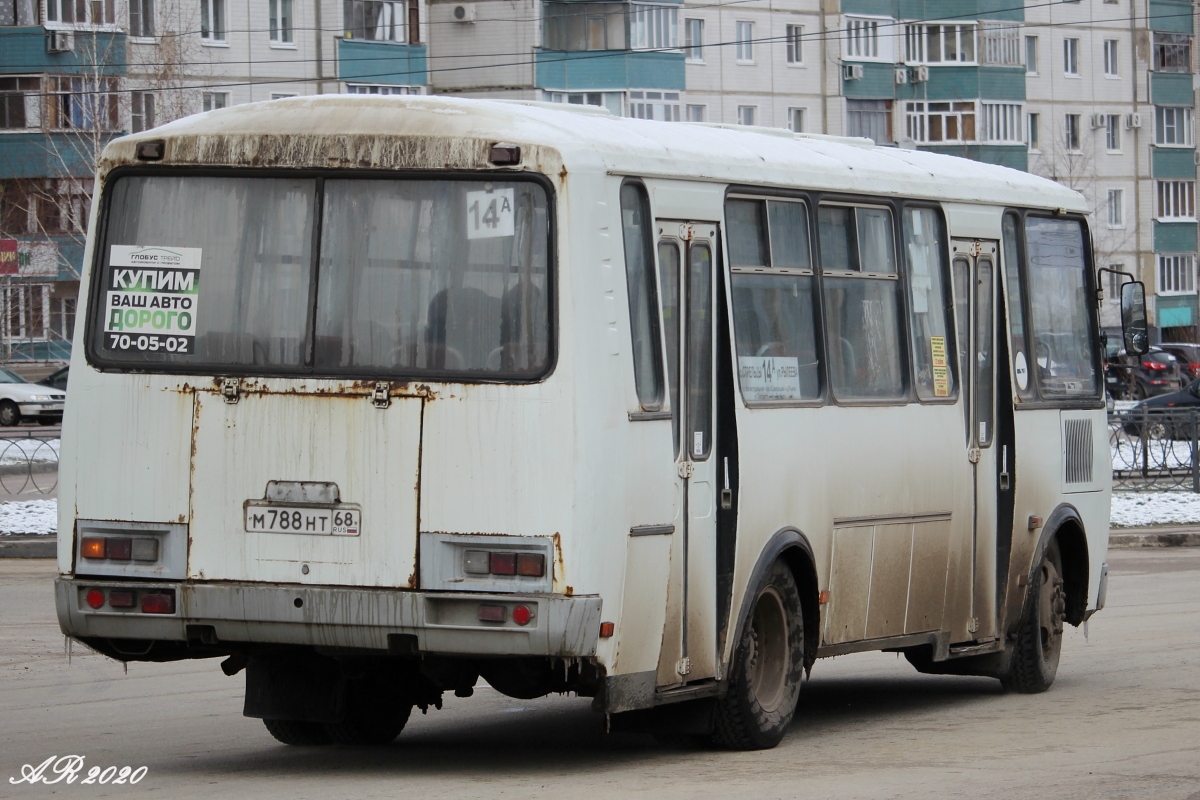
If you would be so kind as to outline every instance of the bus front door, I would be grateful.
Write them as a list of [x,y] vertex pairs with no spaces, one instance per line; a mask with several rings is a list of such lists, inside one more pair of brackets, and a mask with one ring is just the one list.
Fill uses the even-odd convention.
[[674,435],[677,490],[681,499],[676,515],[668,593],[668,606],[657,674],[657,687],[665,689],[716,677],[716,509],[719,477],[714,448],[714,289],[717,230],[716,224],[658,220],[658,260]]
[[[1007,470],[1006,462],[1011,448],[996,440],[996,403],[995,356],[997,303],[996,299],[998,242],[956,239],[952,243],[952,266],[958,327],[958,346],[963,389],[966,449],[974,483],[974,506],[972,523],[971,602],[964,639],[975,641],[987,641],[996,637],[996,567],[997,545],[996,524],[1000,485]],[[952,629],[961,634],[962,629],[956,625]]]

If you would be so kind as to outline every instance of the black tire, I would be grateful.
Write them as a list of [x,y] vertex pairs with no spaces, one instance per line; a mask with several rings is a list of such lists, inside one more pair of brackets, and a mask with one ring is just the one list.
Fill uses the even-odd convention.
[[411,714],[412,704],[401,702],[388,687],[371,680],[352,682],[348,687],[346,700],[347,706],[345,719],[338,723],[325,723],[324,729],[334,743],[359,746],[384,745],[394,740],[404,728]]
[[19,425],[21,421],[21,415],[16,404],[9,400],[0,401],[0,426],[7,427],[13,427]]
[[54,425],[61,424],[61,418],[45,417],[38,417],[38,424],[42,426],[49,426]]
[[780,742],[793,718],[800,690],[804,659],[804,634],[802,609],[798,590],[791,572],[783,562],[777,561],[770,569],[754,596],[749,614],[734,655],[726,692],[716,703],[713,738],[716,743],[734,749],[747,750],[772,748]]
[[1006,689],[1023,693],[1040,693],[1049,689],[1055,678],[1060,659],[1066,602],[1062,573],[1061,555],[1056,540],[1052,539],[1047,546],[1040,563],[1033,574],[1025,600],[1022,616],[1008,669],[1001,681]]
[[323,745],[330,742],[330,737],[321,723],[304,721],[290,720],[264,719],[263,722],[269,733],[277,740],[286,745],[299,746],[310,746]]

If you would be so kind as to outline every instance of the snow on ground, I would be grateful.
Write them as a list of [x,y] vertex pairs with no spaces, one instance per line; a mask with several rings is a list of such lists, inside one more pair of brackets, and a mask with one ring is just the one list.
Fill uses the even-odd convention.
[[27,438],[25,439],[0,439],[0,466],[26,465],[32,462],[58,462],[60,439],[46,440]]
[[0,504],[0,534],[55,534],[57,530],[57,499],[21,501]]

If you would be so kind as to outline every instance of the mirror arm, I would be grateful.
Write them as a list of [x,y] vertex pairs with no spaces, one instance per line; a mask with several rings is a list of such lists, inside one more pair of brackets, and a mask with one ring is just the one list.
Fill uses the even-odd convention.
[[1104,296],[1102,276],[1104,273],[1108,273],[1125,277],[1127,280],[1121,282],[1121,284],[1135,282],[1136,280],[1135,276],[1128,272],[1107,267],[1102,267],[1097,269],[1097,283],[1096,296],[1097,308],[1103,304]]

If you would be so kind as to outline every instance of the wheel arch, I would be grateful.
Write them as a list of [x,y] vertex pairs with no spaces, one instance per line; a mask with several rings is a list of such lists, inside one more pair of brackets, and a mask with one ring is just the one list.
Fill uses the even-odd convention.
[[1062,561],[1064,589],[1066,594],[1066,621],[1073,625],[1079,626],[1085,619],[1090,575],[1090,560],[1084,523],[1077,509],[1067,502],[1058,506],[1047,519],[1027,573],[1027,587],[1033,586],[1033,573],[1041,562],[1044,553],[1052,540],[1057,540]]
[[796,528],[787,527],[777,531],[764,546],[748,579],[740,607],[732,641],[736,651],[736,643],[740,641],[752,608],[753,595],[774,563],[780,559],[787,565],[796,583],[800,596],[804,629],[804,669],[809,672],[815,660],[820,637],[820,616],[819,593],[815,557],[811,546],[806,536]]

